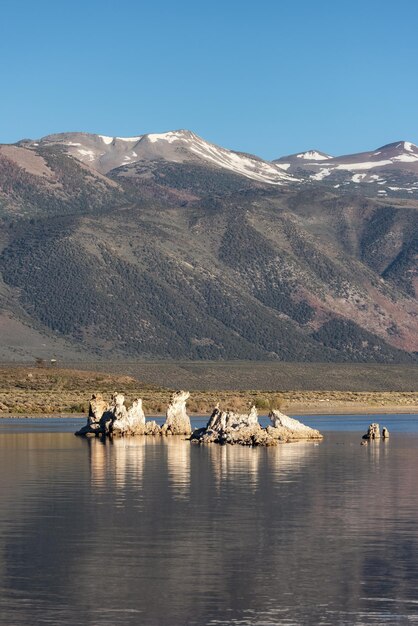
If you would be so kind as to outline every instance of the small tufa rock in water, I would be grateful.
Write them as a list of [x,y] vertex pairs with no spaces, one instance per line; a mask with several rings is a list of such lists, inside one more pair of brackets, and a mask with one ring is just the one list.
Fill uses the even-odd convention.
[[258,421],[257,409],[253,406],[248,414],[238,414],[228,411],[222,412],[217,404],[208,422],[207,427],[194,432],[190,440],[199,443],[205,443],[236,444],[254,446],[272,446],[289,441],[295,441],[317,439],[322,439],[322,435],[317,431],[306,426],[300,422],[284,415],[276,410],[269,414],[273,425],[263,429]]
[[172,394],[166,414],[166,420],[161,429],[161,434],[166,435],[190,435],[192,431],[189,417],[186,410],[186,400],[190,397],[190,393],[186,391],[178,391]]
[[[367,433],[363,435],[361,445],[367,445],[369,441],[373,440],[380,439],[380,427],[378,423],[373,423],[369,425]],[[389,439],[389,432],[385,425],[382,429],[382,435],[383,439]]]
[[272,425],[267,427],[267,432],[273,437],[286,442],[293,441],[322,439],[323,435],[319,431],[308,426],[299,421],[284,414],[277,410],[272,410],[269,415]]
[[371,440],[380,439],[380,429],[379,424],[375,423],[373,423],[369,425],[367,433],[361,437],[366,440]]

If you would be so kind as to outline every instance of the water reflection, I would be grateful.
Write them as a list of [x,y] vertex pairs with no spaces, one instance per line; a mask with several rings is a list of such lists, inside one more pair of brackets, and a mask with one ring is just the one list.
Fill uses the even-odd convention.
[[89,449],[90,472],[92,488],[99,488],[106,485],[107,479],[107,473],[106,469],[107,463],[107,449],[106,442],[103,442],[98,439],[89,438],[85,441]]
[[261,448],[250,448],[238,445],[234,446],[221,446],[212,444],[207,446],[205,451],[209,457],[211,463],[213,480],[214,484],[219,490],[224,483],[233,481],[238,489],[240,484],[246,489],[253,491],[257,486]]
[[115,438],[111,440],[107,439],[91,438],[82,441],[88,446],[89,451],[91,483],[93,488],[98,489],[107,487],[110,483],[114,483],[117,488],[121,489],[125,488],[127,481],[134,482],[137,486],[141,485],[143,479],[145,456],[145,437],[138,437],[134,438]]
[[379,440],[370,440],[368,443],[367,447],[368,453],[370,460],[373,464],[378,465],[379,463],[381,450],[382,448],[381,441]]
[[392,436],[389,441],[361,447],[359,434],[331,433],[321,445],[298,443],[263,449],[222,446],[194,446],[178,438],[139,438],[102,443],[98,440],[83,441],[70,435],[0,435],[0,487],[2,502],[0,513],[0,624],[69,624],[173,626],[216,624],[364,624],[409,623],[418,617],[418,604],[414,604],[418,579],[418,494],[415,483],[418,470],[418,436]]
[[168,437],[162,438],[162,443],[165,449],[168,476],[172,489],[173,498],[178,499],[184,499],[188,497],[190,488],[191,472],[191,443],[179,437],[173,437]]
[[272,477],[277,481],[285,482],[297,479],[297,475],[317,452],[321,443],[313,442],[297,442],[283,445],[269,449],[267,458],[268,470]]

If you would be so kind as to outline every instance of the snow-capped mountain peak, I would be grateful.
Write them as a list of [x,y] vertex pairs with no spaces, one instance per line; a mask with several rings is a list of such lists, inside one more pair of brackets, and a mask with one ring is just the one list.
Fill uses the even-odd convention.
[[374,150],[335,157],[315,149],[305,151],[282,157],[274,161],[267,161],[253,155],[234,151],[209,142],[187,129],[180,129],[159,133],[152,133],[126,137],[77,133],[62,133],[45,137],[37,141],[24,140],[16,146],[39,151],[46,145],[56,145],[65,150],[68,154],[102,174],[106,174],[117,169],[119,175],[128,176],[150,172],[166,163],[193,166],[227,171],[259,183],[274,185],[309,184],[318,183],[336,188],[353,188],[383,197],[390,194],[418,197],[418,146],[409,141],[399,141],[384,145]]
[[377,151],[382,152],[405,152],[418,153],[418,146],[408,141],[402,141],[398,142],[394,142],[383,146],[377,149]]
[[206,141],[191,131],[182,129],[163,133],[153,133],[130,137],[115,137],[82,133],[66,133],[44,137],[36,144],[60,144],[75,158],[87,164],[103,174],[120,167],[129,166],[142,161],[164,161],[178,163],[192,162],[227,170],[259,182],[277,185],[298,180],[286,172],[285,168],[251,155],[235,152]]
[[295,155],[296,157],[297,158],[307,160],[316,161],[327,160],[333,157],[331,157],[331,156],[316,150],[310,150]]

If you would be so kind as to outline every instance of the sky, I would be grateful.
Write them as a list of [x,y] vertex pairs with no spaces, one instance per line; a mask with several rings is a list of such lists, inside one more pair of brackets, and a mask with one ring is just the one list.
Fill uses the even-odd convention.
[[218,145],[271,159],[308,149],[318,149],[334,155],[370,150],[399,139],[418,143],[418,0],[169,0],[0,0],[0,143],[11,143],[23,138],[37,138],[55,132],[83,131],[114,136],[129,136],[185,128]]

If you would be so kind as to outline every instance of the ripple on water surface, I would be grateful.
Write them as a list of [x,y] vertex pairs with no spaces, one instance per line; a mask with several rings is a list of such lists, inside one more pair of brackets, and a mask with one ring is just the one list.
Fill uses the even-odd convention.
[[347,418],[346,429],[324,428],[324,420],[333,427],[332,418],[303,418],[306,422],[327,432],[322,444],[298,443],[269,448],[198,446],[177,438],[139,438],[105,442],[79,439],[64,430],[76,430],[79,422],[37,425],[0,422],[0,624],[182,625],[359,624],[398,624],[418,621],[418,496],[415,479],[418,473],[418,417],[382,418],[391,431],[391,440],[360,447],[360,436],[371,419],[367,417]]

